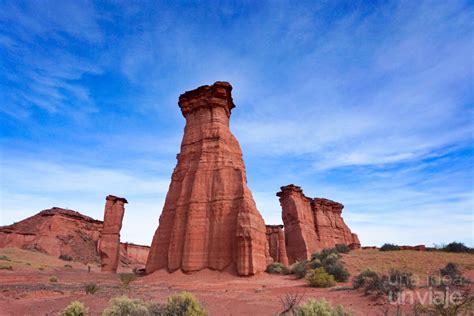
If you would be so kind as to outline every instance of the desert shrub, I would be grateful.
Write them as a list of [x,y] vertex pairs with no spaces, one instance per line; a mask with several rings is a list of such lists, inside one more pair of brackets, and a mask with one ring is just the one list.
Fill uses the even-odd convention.
[[369,270],[365,270],[355,277],[354,276],[353,283],[353,288],[356,289],[363,288],[367,294],[372,290],[377,289],[382,281],[382,277],[377,273],[373,271]]
[[279,298],[283,306],[283,311],[279,314],[280,316],[291,315],[296,315],[296,311],[298,308],[300,302],[304,295],[296,293],[292,294],[293,293],[287,293],[289,294],[285,294],[285,296]]
[[[413,273],[404,271],[396,270],[391,270],[388,275],[388,281],[391,286],[398,286],[400,292],[403,288],[414,289],[415,287],[412,277]],[[391,289],[394,290],[394,288]]]
[[197,298],[192,294],[188,292],[182,292],[168,298],[167,305],[166,304],[165,314],[170,316],[174,315],[199,316],[204,316],[208,314]]
[[68,264],[64,265],[65,268],[72,268],[72,266]]
[[335,256],[339,257],[339,256],[338,252],[336,248],[326,248],[322,250],[319,256],[319,258],[322,262],[323,261],[329,256],[334,254]]
[[44,266],[40,266],[39,268],[38,266],[38,270],[43,271],[45,270],[45,267]]
[[387,243],[385,243],[380,249],[380,251],[395,251],[400,250],[400,247],[398,245]]
[[338,253],[349,253],[351,250],[349,246],[345,244],[337,244],[335,247]]
[[59,316],[82,316],[86,314],[87,313],[87,309],[83,303],[79,301],[72,301],[66,308],[60,312]]
[[461,287],[470,282],[469,281],[469,280],[463,277],[462,273],[459,270],[456,264],[449,262],[444,268],[440,269],[440,274],[442,277],[440,284],[438,284],[438,287],[443,288],[447,286],[459,286]]
[[299,306],[299,307],[296,311],[295,315],[300,316],[348,316],[352,314],[349,312],[344,310],[343,306],[340,305],[334,308],[329,302],[324,299],[317,300],[311,299],[309,301]]
[[288,274],[289,270],[288,268],[281,263],[277,262],[271,263],[273,264],[268,265],[265,271],[268,273],[275,274]]
[[7,261],[11,261],[11,260],[8,256],[4,255],[0,255],[0,260]]
[[70,256],[65,254],[61,254],[59,257],[59,259],[66,261],[71,261],[74,259]]
[[310,286],[315,287],[330,287],[336,284],[333,276],[327,273],[324,268],[316,268],[318,269],[311,270],[308,274],[307,279],[309,283]]
[[131,273],[121,273],[120,272],[119,277],[122,282],[122,284],[124,287],[128,287],[130,283],[134,281],[137,277],[135,274]]
[[339,259],[339,257],[337,253],[330,253],[330,254],[323,258],[322,261],[321,260],[323,266],[332,265],[336,264],[336,263]]
[[321,262],[321,260],[317,259],[312,259],[308,264],[308,268],[310,269],[314,269],[319,268],[323,266]]
[[470,248],[464,245],[464,243],[457,242],[453,242],[451,243],[450,243],[441,248],[443,251],[450,252],[460,253],[467,252],[467,253],[472,252],[470,253],[474,252],[474,248]]
[[92,282],[91,283],[87,283],[84,287],[85,293],[88,294],[94,294],[99,290],[99,286],[96,283]]
[[58,280],[57,276],[50,276],[49,278],[49,282],[55,283],[59,281]]
[[293,274],[298,278],[304,278],[306,275],[308,271],[308,264],[307,260],[302,260],[296,262],[291,265],[290,270],[291,274]]
[[113,298],[110,302],[110,306],[103,311],[102,316],[140,316],[149,315],[148,307],[146,303],[139,299],[131,299],[125,296],[121,296],[123,297],[119,297]]
[[4,263],[0,264],[0,270],[8,270],[12,271],[13,270],[13,266],[9,264],[2,264]]
[[333,264],[324,265],[325,270],[328,274],[332,275],[337,282],[346,282],[349,278],[350,274],[340,262],[337,262]]

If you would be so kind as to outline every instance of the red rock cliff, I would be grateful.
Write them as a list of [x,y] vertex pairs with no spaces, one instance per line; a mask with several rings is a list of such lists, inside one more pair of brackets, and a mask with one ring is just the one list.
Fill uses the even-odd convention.
[[61,256],[70,257],[74,260],[86,263],[99,262],[99,257],[97,251],[97,244],[101,234],[102,226],[102,222],[81,214],[74,211],[55,207],[51,209],[44,210],[37,214],[12,225],[0,227],[0,248],[9,247],[36,250],[57,257]]
[[289,262],[292,263],[297,260],[309,258],[311,253],[327,248],[333,247],[337,244],[344,244],[348,245],[352,248],[359,248],[360,244],[357,235],[351,232],[349,228],[344,222],[341,215],[344,205],[327,199],[319,198],[312,199],[305,196],[301,188],[295,185],[281,186],[281,192],[276,193],[280,198],[280,203],[283,210],[282,214],[285,230],[286,246]]
[[283,229],[283,225],[266,225],[266,229],[267,239],[269,246],[269,252],[271,257],[273,258],[274,262],[279,262],[288,267],[288,259],[286,251],[285,239],[285,235]]
[[225,82],[217,82],[211,86],[203,86],[179,96],[179,105],[186,120],[186,124],[180,152],[177,157],[178,163],[174,170],[165,203],[152,244],[146,267],[147,274],[159,269],[167,269],[173,271],[180,269],[185,272],[197,271],[206,268],[222,271],[227,270],[234,271],[243,276],[252,275],[260,271],[264,271],[267,263],[268,245],[266,241],[264,221],[257,209],[251,193],[247,185],[246,174],[241,150],[236,138],[230,133],[229,120],[234,104],[231,95],[232,86]]
[[102,268],[102,272],[111,272],[115,273],[117,270],[119,262],[120,248],[120,232],[125,211],[124,204],[128,202],[125,198],[117,197],[109,194],[106,198],[106,203],[104,213],[104,218],[102,234],[99,244],[99,253],[101,258]]

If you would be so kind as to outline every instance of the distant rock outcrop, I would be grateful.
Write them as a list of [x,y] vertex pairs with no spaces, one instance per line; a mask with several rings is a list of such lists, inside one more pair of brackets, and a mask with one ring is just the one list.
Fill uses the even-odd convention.
[[120,232],[125,211],[124,204],[129,202],[124,198],[118,197],[109,194],[106,198],[106,203],[104,213],[104,219],[102,233],[99,243],[99,252],[101,259],[102,271],[116,273],[119,264],[120,246]]
[[265,270],[267,263],[272,261],[268,254],[264,221],[257,209],[251,193],[247,185],[246,173],[239,143],[229,130],[229,120],[234,104],[231,95],[232,86],[226,82],[217,82],[210,86],[203,86],[183,94],[179,98],[179,105],[186,120],[186,124],[180,152],[177,157],[178,163],[174,170],[157,231],[154,236],[146,267],[147,274],[159,269],[171,271],[180,269],[185,272],[190,272],[205,269],[236,271],[238,275],[247,276]]
[[309,258],[312,253],[327,248],[333,247],[338,244],[344,244],[349,245],[352,249],[360,248],[360,243],[356,234],[353,234],[343,220],[341,215],[344,205],[327,199],[306,197],[300,187],[293,185],[281,186],[281,192],[277,193],[283,210],[282,215],[282,219],[284,223],[286,243],[286,250],[288,255],[289,263],[293,263],[297,260]]
[[269,246],[269,251],[270,255],[273,259],[274,262],[278,262],[284,264],[282,265],[288,266],[288,259],[286,251],[285,239],[285,235],[283,229],[283,225],[266,225],[266,230],[267,238]]
[[[88,263],[99,264],[101,260],[98,249],[98,245],[102,235],[103,222],[84,215],[75,211],[54,207],[50,209],[41,211],[37,214],[12,225],[0,227],[0,248],[11,247],[39,251],[55,257],[60,257],[67,260],[72,260],[84,263]],[[138,264],[145,265],[148,254],[149,247],[134,244],[120,243],[120,262],[126,265],[131,264]]]
[[74,211],[55,207],[51,209],[44,210],[33,216],[12,225],[0,227],[0,248],[9,247],[13,247],[40,251],[56,257],[61,257],[68,258],[85,263],[100,261],[97,250],[97,243],[101,235],[102,226],[102,222]]

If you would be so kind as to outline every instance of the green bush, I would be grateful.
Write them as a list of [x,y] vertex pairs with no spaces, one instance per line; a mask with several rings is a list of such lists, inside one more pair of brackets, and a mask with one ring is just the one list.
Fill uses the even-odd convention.
[[382,277],[377,273],[373,271],[369,270],[365,270],[355,277],[354,276],[353,283],[353,288],[355,289],[364,288],[367,295],[371,290],[373,290],[379,287],[381,282],[382,282]]
[[136,280],[137,276],[135,274],[131,273],[121,273],[120,272],[119,277],[122,282],[122,284],[126,289],[129,285],[129,284],[135,280]]
[[317,259],[312,259],[308,264],[309,269],[314,269],[319,268],[323,266],[321,262],[321,260]]
[[335,277],[333,278],[338,282],[344,282],[348,281],[350,274],[340,262],[335,262],[337,263],[326,265],[324,265],[324,268],[327,273]]
[[335,247],[338,253],[345,253],[345,254],[350,252],[351,250],[349,246],[345,244],[337,244]]
[[310,286],[315,287],[330,287],[335,285],[335,281],[333,276],[327,273],[324,268],[316,268],[318,269],[311,270],[308,274],[307,279],[309,283]]
[[317,300],[311,299],[309,301],[299,306],[299,307],[296,311],[295,315],[298,316],[349,316],[352,314],[349,312],[344,310],[343,306],[340,305],[334,308],[329,302],[324,299]]
[[102,316],[142,316],[149,315],[148,307],[146,303],[139,299],[131,299],[125,296],[121,296],[123,297],[119,297],[113,298],[110,302],[110,306],[103,311]]
[[49,282],[55,283],[58,282],[58,277],[56,276],[50,276],[49,278]]
[[442,248],[442,250],[447,252],[464,253],[462,252],[470,253],[474,252],[474,249],[466,246],[462,243],[454,242],[452,242]]
[[322,261],[321,260],[323,266],[332,265],[336,263],[339,259],[339,257],[337,253],[330,253],[330,254],[323,258]]
[[85,293],[88,294],[94,294],[99,290],[99,286],[96,283],[92,282],[91,283],[87,283],[84,287]]
[[289,273],[289,269],[281,263],[277,262],[271,263],[273,264],[268,265],[265,271],[268,273],[275,274],[287,274]]
[[204,316],[208,314],[197,298],[192,294],[188,292],[182,292],[168,298],[165,315],[169,315],[170,316],[174,315],[199,316]]
[[302,260],[296,262],[291,265],[290,270],[291,274],[293,274],[298,278],[304,278],[306,275],[308,271],[308,264],[307,260]]
[[321,251],[319,259],[322,261],[329,256],[333,254],[335,254],[338,258],[339,256],[338,252],[336,248],[326,248]]
[[79,301],[72,301],[66,308],[60,312],[59,316],[82,316],[86,314],[87,313],[87,309],[84,304]]
[[102,315],[105,316],[203,316],[208,315],[206,311],[194,295],[188,292],[181,292],[168,298],[167,304],[161,304],[154,302],[145,302],[139,299],[131,299],[125,296],[113,298],[110,302],[110,306],[103,311]]
[[395,251],[400,250],[400,247],[398,245],[386,243],[380,248],[380,251]]

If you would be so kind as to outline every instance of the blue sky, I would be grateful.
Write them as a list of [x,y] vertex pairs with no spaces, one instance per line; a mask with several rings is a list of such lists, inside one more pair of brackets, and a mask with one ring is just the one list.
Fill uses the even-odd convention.
[[160,1],[8,1],[0,0],[0,177],[0,225],[10,224],[52,206],[66,207],[102,219],[106,194],[124,195],[129,201],[122,231],[122,240],[149,244],[158,222],[183,132],[184,121],[177,105],[178,95],[185,91],[220,80],[231,81],[236,106],[231,117],[231,129],[241,144],[247,169],[249,186],[267,224],[281,223],[281,211],[276,194],[280,186],[292,183],[302,186],[307,196],[328,198],[345,203],[343,217],[365,245],[379,245],[385,242],[404,244],[440,244],[455,240],[474,245],[474,170],[473,149],[474,59],[474,5],[468,1],[296,1],[182,2]]

